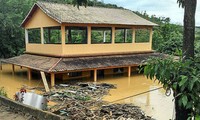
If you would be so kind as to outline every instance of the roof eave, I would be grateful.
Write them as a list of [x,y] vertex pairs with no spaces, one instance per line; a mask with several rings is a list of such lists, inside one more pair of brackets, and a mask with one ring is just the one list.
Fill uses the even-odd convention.
[[114,25],[127,26],[146,26],[150,27],[159,26],[159,25],[154,23],[150,24],[123,24],[115,23],[117,24],[109,23],[82,23],[68,22],[61,22],[61,24],[90,24],[103,25]]
[[32,8],[31,9],[25,18],[22,22],[20,26],[23,27],[25,27],[25,25],[29,19],[31,17],[29,16],[33,16],[32,15],[35,11],[37,8],[38,7],[36,3],[32,6]]

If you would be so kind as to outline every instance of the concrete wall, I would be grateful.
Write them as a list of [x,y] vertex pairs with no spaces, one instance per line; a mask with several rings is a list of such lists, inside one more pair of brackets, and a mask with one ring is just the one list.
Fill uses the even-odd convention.
[[0,104],[1,104],[10,108],[12,112],[13,111],[17,111],[15,112],[19,111],[25,113],[27,113],[32,116],[39,120],[64,120],[64,118],[62,118],[62,117],[52,113],[44,111],[37,109],[34,108],[20,103],[13,101],[10,99],[0,96]]
[[[25,25],[26,32],[25,36],[26,40],[26,52],[33,53],[42,54],[62,56],[85,55],[107,54],[111,54],[137,52],[151,51],[152,49],[152,26],[136,26],[130,25],[132,26],[124,25],[112,25],[86,24],[61,24],[57,22],[48,16],[41,10],[38,8],[33,15]],[[86,26],[88,29],[88,39],[88,43],[86,44],[65,44],[65,39],[66,35],[65,27],[67,26]],[[91,44],[91,27],[111,27],[112,29],[112,42],[109,44]],[[43,27],[50,27],[52,26],[61,26],[61,38],[62,44],[59,45],[55,44],[44,44],[43,39],[44,39],[43,32]],[[116,27],[127,28],[133,29],[132,38],[132,43],[115,43],[115,29]],[[143,43],[135,43],[135,29],[139,29],[137,28],[142,28],[149,29],[150,31],[150,35],[149,42]],[[32,44],[28,43],[28,33],[27,29],[31,29],[29,28],[40,28],[41,30],[41,44]]]
[[42,10],[38,9],[37,9],[33,15],[26,24],[25,27],[25,29],[36,28],[45,27],[56,26],[60,26],[60,24],[54,20],[52,19],[43,12]]

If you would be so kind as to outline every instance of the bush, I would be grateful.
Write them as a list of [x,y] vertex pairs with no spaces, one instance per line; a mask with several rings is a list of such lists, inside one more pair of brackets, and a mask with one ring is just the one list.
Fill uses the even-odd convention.
[[0,91],[0,96],[8,97],[7,96],[7,94],[3,86],[2,88],[1,86]]

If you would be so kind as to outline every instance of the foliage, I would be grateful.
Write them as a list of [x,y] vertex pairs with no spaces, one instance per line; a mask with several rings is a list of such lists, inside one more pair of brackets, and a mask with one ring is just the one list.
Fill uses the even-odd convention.
[[0,89],[0,96],[8,97],[7,96],[7,94],[4,88],[2,86]]
[[0,27],[0,39],[0,57],[4,57],[3,58],[15,56],[21,54],[24,50],[24,32],[20,27],[20,25],[25,16],[29,10],[31,5],[32,5],[31,1],[27,0],[0,0]]
[[150,31],[146,29],[136,29],[135,36],[135,41],[136,43],[149,42],[150,36]]
[[161,24],[160,26],[155,28],[154,30],[153,39],[153,49],[158,51],[161,52],[168,54],[176,54],[177,49],[179,51],[180,51],[182,47],[183,33],[182,35],[183,30],[181,26],[179,25],[171,24],[168,22]]
[[178,61],[174,61],[174,59],[170,58],[163,59],[159,58],[152,58],[147,61],[147,65],[143,68],[144,72],[145,75],[152,80],[158,80],[163,86],[166,90],[172,89],[174,94],[175,100],[177,100],[179,106],[191,111],[191,115],[200,114],[200,102],[199,104],[200,98],[199,96],[200,92],[200,72],[199,74],[200,68],[200,59],[198,58],[197,58],[193,60],[189,59],[184,61],[180,60]]

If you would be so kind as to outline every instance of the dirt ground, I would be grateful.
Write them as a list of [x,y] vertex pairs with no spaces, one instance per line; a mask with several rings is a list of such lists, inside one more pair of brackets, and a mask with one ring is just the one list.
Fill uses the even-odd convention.
[[32,116],[24,114],[20,112],[13,111],[9,108],[2,105],[0,105],[0,120],[32,120]]

